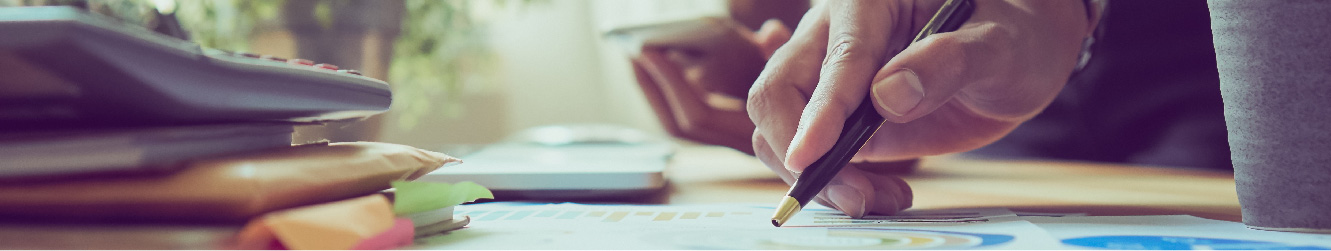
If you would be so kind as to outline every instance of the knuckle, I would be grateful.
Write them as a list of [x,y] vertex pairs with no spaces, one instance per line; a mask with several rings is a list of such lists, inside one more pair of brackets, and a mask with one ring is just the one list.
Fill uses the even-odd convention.
[[872,60],[873,56],[868,44],[863,43],[862,40],[857,38],[851,34],[845,33],[833,35],[826,56],[823,61],[823,65],[832,65],[850,62],[859,62],[865,60]]
[[774,102],[773,97],[773,86],[761,80],[752,87],[751,87],[747,98],[745,104],[747,112],[750,118],[755,125],[760,127],[766,124],[761,121],[762,115],[771,112],[771,102]]

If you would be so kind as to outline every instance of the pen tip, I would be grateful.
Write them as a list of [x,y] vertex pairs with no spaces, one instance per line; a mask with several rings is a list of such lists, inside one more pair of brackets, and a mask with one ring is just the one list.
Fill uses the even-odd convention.
[[799,201],[792,197],[786,195],[782,200],[772,218],[773,226],[780,227],[796,213],[800,211],[803,205]]

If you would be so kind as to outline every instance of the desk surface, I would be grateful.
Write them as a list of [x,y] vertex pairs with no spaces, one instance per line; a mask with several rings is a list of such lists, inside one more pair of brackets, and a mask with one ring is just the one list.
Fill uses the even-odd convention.
[[[925,159],[915,173],[903,176],[914,192],[913,208],[926,209],[984,207],[1004,207],[1020,211],[1043,212],[1078,212],[1093,215],[1152,215],[1185,214],[1220,220],[1242,221],[1232,173],[1219,171],[1094,163],[1038,160],[985,160],[950,156]],[[685,147],[678,154],[667,174],[672,183],[666,203],[777,203],[788,187],[757,160],[741,153],[714,147]]]
[[[1094,215],[1145,215],[1186,214],[1221,220],[1240,221],[1240,213],[1231,173],[1200,170],[1051,161],[1006,161],[941,157],[923,160],[920,170],[903,177],[912,187],[915,199],[913,208],[928,209],[982,207],[1004,207],[1021,211],[1044,212],[1079,212]],[[684,147],[666,172],[671,184],[668,191],[651,201],[670,204],[730,203],[776,203],[789,187],[756,159],[735,151],[718,147]],[[0,249],[216,249],[240,226],[66,226],[0,225]]]

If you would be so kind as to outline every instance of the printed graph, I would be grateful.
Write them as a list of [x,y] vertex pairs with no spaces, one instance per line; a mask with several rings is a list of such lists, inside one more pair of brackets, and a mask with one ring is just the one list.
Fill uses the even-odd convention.
[[860,218],[852,218],[844,214],[837,212],[816,212],[812,218],[812,223],[817,224],[876,224],[899,223],[926,222],[967,223],[982,222],[986,222],[991,216],[973,212],[955,212],[920,214],[907,214],[888,216],[879,216],[871,215]]
[[889,250],[916,249],[968,249],[1003,244],[1013,240],[1015,236],[941,231],[930,231],[895,229],[834,229],[821,236],[797,235],[793,236],[757,234],[733,231],[677,233],[667,238],[676,246],[701,249],[774,249],[791,250],[812,249],[817,250],[838,249]]
[[[512,202],[464,205],[457,207],[455,214],[468,216],[473,220],[467,229],[438,237],[429,242],[459,249],[789,249],[966,249],[1003,246],[1038,247],[1052,247],[1059,244],[1030,223],[995,221],[993,217],[1016,216],[1008,209],[956,209],[911,211],[891,216],[873,216],[862,219],[852,219],[832,209],[809,207],[784,227],[771,227],[770,216],[775,209],[765,205],[624,205],[544,204]],[[917,223],[935,221],[953,222],[951,224]],[[853,220],[867,220],[875,223],[847,222]],[[897,222],[886,225],[878,222]],[[988,221],[971,223],[965,221]]]
[[570,210],[474,210],[472,211],[457,211],[456,215],[466,215],[477,221],[513,221],[543,219],[550,220],[597,220],[603,222],[619,222],[627,220],[640,221],[662,221],[693,220],[739,216],[752,216],[753,212],[702,211],[592,211]]
[[1063,240],[1062,242],[1069,245],[1102,249],[1164,250],[1326,250],[1329,248],[1322,246],[1300,245],[1262,241],[1230,239],[1177,236],[1122,235],[1121,235],[1113,236],[1090,236]]

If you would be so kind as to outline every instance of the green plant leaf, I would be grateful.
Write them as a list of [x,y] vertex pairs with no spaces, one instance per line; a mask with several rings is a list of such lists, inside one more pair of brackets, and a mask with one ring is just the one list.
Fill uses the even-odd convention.
[[473,182],[465,181],[453,184],[438,182],[404,181],[395,181],[390,184],[396,190],[393,208],[394,214],[403,215],[428,211],[459,205],[466,202],[470,202],[480,198],[493,199],[493,194],[486,188]]

